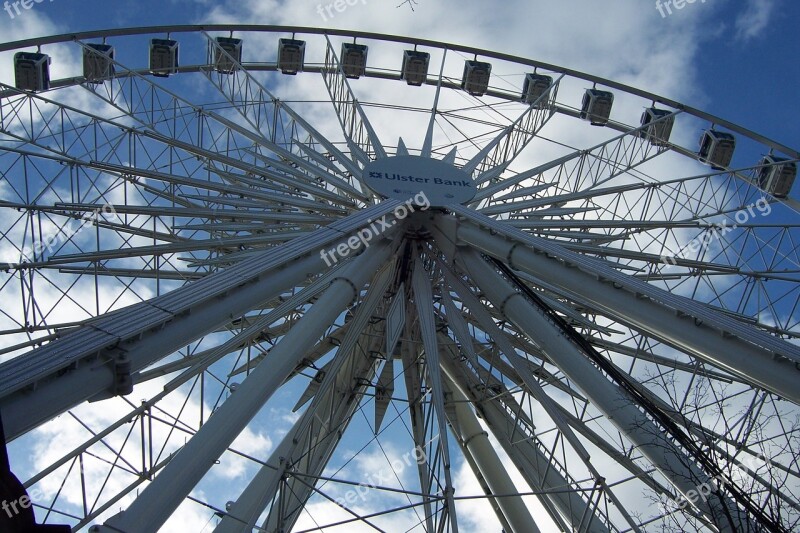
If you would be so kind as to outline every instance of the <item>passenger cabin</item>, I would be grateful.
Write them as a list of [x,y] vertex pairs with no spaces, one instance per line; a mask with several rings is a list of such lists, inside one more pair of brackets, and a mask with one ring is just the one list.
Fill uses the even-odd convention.
[[169,39],[152,39],[150,45],[150,71],[152,75],[160,77],[167,77],[172,74],[177,73],[179,64],[178,62],[179,42]]
[[406,81],[408,85],[417,86],[421,86],[427,79],[430,57],[429,53],[413,50],[405,50],[401,70],[401,78]]
[[589,121],[591,125],[598,126],[605,126],[608,122],[613,104],[614,97],[611,92],[594,89],[587,89],[584,95],[580,115],[581,119]]
[[347,78],[356,79],[365,74],[366,70],[368,46],[354,43],[343,43],[340,58],[342,70]]
[[465,63],[461,86],[463,90],[467,91],[470,95],[477,96],[482,96],[487,92],[491,73],[491,64],[474,60],[467,60]]
[[649,108],[644,111],[641,117],[641,126],[645,127],[641,131],[640,136],[648,140],[653,146],[668,146],[674,123],[674,116],[671,111],[663,109]]
[[214,47],[214,64],[217,72],[228,74],[232,73],[236,69],[236,64],[240,64],[242,59],[243,40],[238,38],[228,37],[216,37],[215,39],[217,46]]
[[87,82],[96,83],[102,83],[103,80],[113,77],[114,73],[114,61],[115,51],[112,45],[101,43],[87,43],[83,50],[83,75]]
[[277,68],[284,74],[291,75],[295,75],[303,70],[306,41],[284,38],[280,38],[279,43]]
[[550,76],[533,73],[527,73],[525,79],[521,99],[525,104],[532,104],[541,98],[537,105],[537,108],[544,108],[548,106],[549,102],[549,94],[550,88],[554,79]]
[[706,130],[700,140],[700,149],[698,153],[698,157],[701,162],[709,165],[716,170],[722,170],[730,165],[735,149],[735,138],[732,134],[711,130]]
[[766,155],[759,163],[759,168],[757,171],[757,181],[760,188],[773,196],[777,198],[786,198],[791,190],[797,174],[797,163],[771,155]]
[[50,78],[49,67],[51,59],[48,55],[36,52],[17,52],[14,57],[15,83],[16,88],[22,90],[36,92],[48,90],[50,87]]

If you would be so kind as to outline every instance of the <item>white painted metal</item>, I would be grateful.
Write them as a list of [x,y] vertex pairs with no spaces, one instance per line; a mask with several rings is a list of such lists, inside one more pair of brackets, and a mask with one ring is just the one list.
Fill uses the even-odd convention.
[[345,308],[359,297],[359,289],[390,255],[393,249],[386,243],[376,243],[346,269],[302,319],[273,350],[268,364],[261,364],[245,379],[237,390],[202,427],[128,509],[107,521],[108,526],[128,533],[139,532],[143,533],[154,532],[164,523],[207,471],[298,364],[304,353]]
[[[687,299],[668,294],[650,285],[624,276],[595,260],[591,261],[552,243],[526,236],[522,242],[493,236],[471,224],[460,224],[457,231],[459,239],[547,282],[555,285],[626,323],[645,331],[671,344],[794,402],[800,404],[800,389],[797,385],[800,374],[800,348],[722,315],[703,308]],[[541,254],[527,245],[534,242]],[[625,288],[615,288],[614,283],[625,284]],[[548,257],[547,253],[558,254],[558,259]]]
[[486,432],[482,427],[469,405],[469,400],[450,380],[449,385],[453,395],[458,422],[459,436],[474,458],[481,473],[486,480],[493,494],[502,496],[495,498],[507,521],[513,529],[513,533],[539,533],[539,529],[523,500],[517,495],[518,491],[494,449]]
[[[25,359],[14,359],[0,366],[0,407],[5,411],[4,422],[8,438],[13,438],[71,407],[100,393],[112,385],[113,377],[104,350],[110,347],[118,349],[130,359],[132,371],[136,371],[180,348],[188,342],[213,330],[233,316],[238,316],[279,294],[288,287],[295,286],[326,267],[319,252],[344,235],[352,234],[369,220],[391,212],[389,203],[372,208],[293,242],[285,248],[273,249],[227,270],[218,276],[211,276],[158,298],[110,314],[66,335],[62,338],[28,354]],[[59,372],[73,361],[89,360],[74,371],[62,376]],[[38,394],[32,398],[22,387],[37,383]],[[97,354],[105,354],[105,359],[94,360]],[[290,268],[286,268],[293,260],[299,260]]]
[[[140,498],[115,520],[127,532],[154,529],[180,502],[194,502],[224,529],[238,530],[229,516],[245,514],[250,525],[268,508],[264,530],[291,529],[311,493],[328,499],[331,488],[320,474],[333,454],[332,440],[306,457],[276,504],[269,508],[259,474],[228,514],[217,494],[185,496],[208,482],[202,475],[236,435],[283,380],[262,370],[285,354],[279,373],[309,383],[297,406],[310,404],[306,419],[335,404],[341,407],[329,420],[345,429],[356,412],[375,403],[376,431],[397,429],[392,411],[403,407],[411,444],[428,446],[438,462],[416,465],[419,490],[401,490],[421,507],[362,516],[352,507],[342,529],[359,522],[383,530],[391,512],[416,514],[417,530],[455,531],[455,511],[474,502],[455,485],[449,470],[457,465],[446,444],[444,414],[463,438],[476,421],[470,407],[452,398],[460,393],[472,403],[558,529],[600,533],[669,527],[672,520],[680,531],[761,527],[778,531],[795,530],[798,519],[796,425],[799,359],[796,302],[800,296],[800,227],[789,214],[741,223],[733,237],[717,240],[722,252],[670,258],[673,243],[716,232],[721,220],[734,220],[756,200],[772,207],[798,206],[795,198],[772,198],[749,169],[674,177],[650,172],[670,157],[695,157],[694,148],[648,139],[648,128],[608,121],[606,139],[587,149],[561,144],[567,154],[527,169],[518,156],[559,137],[547,121],[576,118],[575,102],[562,99],[556,88],[595,85],[675,120],[697,119],[733,133],[753,150],[796,161],[799,153],[721,119],[643,91],[557,66],[458,45],[337,30],[251,26],[189,26],[104,31],[1,44],[0,51],[58,44],[89,49],[86,39],[150,39],[155,34],[174,33],[185,51],[195,38],[213,61],[177,69],[202,91],[177,94],[139,68],[108,61],[114,79],[53,80],[51,92],[23,93],[12,87],[0,87],[0,166],[3,189],[0,246],[19,253],[0,282],[0,299],[4,299],[1,353],[17,356],[0,367],[0,405],[14,446],[32,445],[46,420],[89,399],[123,407],[107,428],[96,428],[75,411],[59,420],[76,421],[89,432],[84,440],[24,482],[31,489],[44,482],[66,488],[49,503],[50,516],[70,517],[76,531],[107,515],[144,486]],[[436,245],[423,225],[414,224],[397,246],[396,302],[409,302],[396,346],[404,372],[395,374],[391,359],[375,377],[388,305],[377,307],[366,325],[334,316],[357,289],[342,279],[373,252],[331,265],[315,255],[389,214],[397,203],[380,201],[361,181],[373,158],[417,155],[475,175],[477,193],[469,205],[445,205],[430,228],[447,236]],[[278,65],[262,57],[254,64],[220,51],[217,31],[252,44],[251,36],[297,36],[328,45],[325,64],[306,63],[292,83],[322,74],[341,132],[307,119],[266,88]],[[731,493],[749,513],[736,511],[734,526],[717,515],[734,507],[724,498],[673,513],[642,502],[679,498],[663,477],[688,458],[640,417],[655,404],[702,449],[698,464],[727,471],[764,454],[764,467],[743,473],[743,487],[753,498]],[[537,528],[481,434],[460,447],[500,521],[506,531]],[[540,68],[553,83],[537,102],[520,102],[519,87],[492,87],[465,107],[457,78],[465,56],[523,73]],[[571,326],[555,328],[526,306],[470,251],[476,276],[455,277],[448,270],[457,244],[465,243],[519,270],[516,281]],[[397,71],[400,54],[412,46],[442,60],[439,76],[426,79],[433,102],[417,102]],[[80,240],[48,253],[24,253],[22,248],[105,204],[113,204],[119,219],[99,218]],[[417,139],[404,131],[395,153],[379,139],[397,139],[371,111],[427,114],[428,129]],[[347,81],[337,60],[339,40],[369,44],[372,58],[358,81]],[[600,367],[612,362],[640,405],[617,406],[626,396],[582,357],[589,352]],[[354,337],[372,339],[359,373],[339,373]],[[70,86],[107,110],[102,117],[62,103],[60,89]],[[113,396],[162,378],[165,389],[139,406]],[[696,467],[685,465],[674,485],[683,491],[701,478]],[[580,351],[560,334],[571,328],[597,349]],[[160,406],[177,399],[199,412],[174,415]],[[368,93],[363,88],[395,80],[405,90]],[[308,312],[330,275],[338,280]],[[102,475],[91,463],[111,453]],[[254,376],[266,377],[267,391],[255,391]],[[315,442],[324,432],[321,425],[303,436]],[[113,306],[105,302],[107,288],[118,288]],[[616,416],[617,431],[598,411]],[[81,318],[62,316],[71,304]],[[265,457],[247,457],[248,464],[261,465]],[[84,506],[73,504],[79,485]],[[188,441],[171,462],[168,453]],[[325,329],[323,340],[305,338]],[[371,306],[357,298],[361,314]],[[135,305],[117,310],[126,297]]]
[[[609,530],[587,503],[582,492],[567,490],[576,481],[567,479],[561,468],[551,464],[551,459],[532,438],[520,438],[532,436],[525,429],[519,418],[515,419],[513,413],[521,412],[521,406],[511,398],[504,398],[502,404],[499,395],[494,397],[485,397],[479,394],[478,390],[483,385],[476,379],[469,380],[469,373],[464,370],[463,365],[457,365],[459,355],[454,346],[443,344],[450,357],[442,359],[443,368],[464,394],[471,395],[471,400],[482,415],[487,424],[532,490],[536,491],[541,503],[550,513],[555,522],[565,529],[577,528],[584,522],[589,533],[607,533]],[[503,391],[501,385],[490,380],[491,385]]]
[[[685,497],[699,486],[710,482],[710,478],[701,470],[673,443],[667,439],[662,430],[636,408],[634,402],[621,390],[609,381],[578,351],[577,347],[568,340],[529,303],[491,268],[474,249],[462,249],[455,258],[458,268],[469,273],[497,309],[516,324],[577,385],[623,434],[629,438],[638,448]],[[722,525],[721,531],[733,533],[755,527],[742,517],[734,504],[726,500],[720,501],[717,495],[711,495],[707,501],[697,502],[697,507],[714,523]],[[726,525],[728,513],[733,518],[734,524]]]
[[[359,306],[337,355],[311,405],[288,433],[228,511],[214,531],[218,533],[236,533],[245,528],[252,529],[267,505],[274,497],[289,468],[300,475],[319,476],[359,402],[361,383],[371,378],[370,373],[374,371],[375,360],[355,366],[362,358],[353,351],[370,318],[380,302],[394,272],[392,268],[382,270],[372,284],[363,304]],[[291,487],[287,478],[286,485],[289,496],[283,499],[293,502],[286,507],[293,508],[297,503],[301,506],[306,502],[299,497],[305,487],[299,483]],[[279,511],[273,511],[264,526],[268,529],[288,529]],[[333,413],[337,418],[331,419],[319,413]],[[347,409],[339,408],[339,403],[347,404]],[[333,388],[333,397],[329,397],[328,392]]]
[[421,258],[417,257],[413,267],[411,278],[416,310],[419,318],[420,333],[423,342],[426,374],[426,380],[429,387],[438,427],[439,440],[438,445],[441,451],[441,459],[444,472],[444,495],[447,501],[447,511],[448,529],[454,533],[458,532],[456,509],[455,502],[453,498],[455,490],[452,479],[452,465],[446,422],[446,411],[443,382],[433,309],[433,298],[430,277],[426,271]]

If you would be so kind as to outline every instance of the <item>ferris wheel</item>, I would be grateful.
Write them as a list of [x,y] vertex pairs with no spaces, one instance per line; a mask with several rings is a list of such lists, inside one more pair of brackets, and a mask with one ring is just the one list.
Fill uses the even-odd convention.
[[[67,525],[74,531],[118,532],[195,531],[174,523],[183,511],[202,518],[204,531],[478,531],[478,518],[498,532],[795,531],[800,523],[800,221],[794,183],[799,152],[732,123],[644,90],[559,66],[460,45],[359,32],[293,27],[215,25],[123,29],[57,36],[0,45],[14,63],[15,80],[0,91],[0,302],[0,412],[8,462],[2,479],[19,479],[18,502],[0,518]],[[55,77],[62,61],[78,70]]]

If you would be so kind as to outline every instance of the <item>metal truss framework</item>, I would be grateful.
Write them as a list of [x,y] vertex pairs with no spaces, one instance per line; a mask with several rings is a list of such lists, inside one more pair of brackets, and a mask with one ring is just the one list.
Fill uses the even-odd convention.
[[[0,281],[1,319],[0,408],[12,458],[58,431],[75,436],[25,473],[25,487],[43,490],[49,500],[34,502],[43,520],[101,532],[158,531],[179,508],[205,514],[218,532],[344,530],[357,523],[378,531],[470,531],[472,501],[486,502],[504,531],[792,531],[800,525],[800,239],[794,198],[776,199],[758,188],[752,164],[709,172],[698,164],[683,176],[691,150],[677,142],[650,144],[644,128],[611,121],[603,140],[587,148],[561,143],[562,127],[585,127],[564,95],[587,81],[670,110],[669,120],[703,120],[735,133],[759,148],[797,161],[799,153],[716,117],[622,84],[531,60],[431,41],[308,28],[216,26],[115,30],[2,45],[0,50],[57,45],[83,50],[91,39],[139,38],[164,32],[179,34],[207,51],[207,63],[181,67],[172,80],[158,80],[118,55],[114,77],[98,83],[79,78],[54,81],[52,91],[30,94],[5,85],[0,96],[0,242],[7,265]],[[472,175],[478,191],[470,204],[439,206],[400,216],[401,201],[383,199],[364,184],[361,173],[372,160],[411,154],[440,159]],[[276,96],[276,63],[237,61],[214,39],[217,32],[239,32],[248,40],[303,35],[320,48],[296,78],[329,103],[323,116],[315,99],[286,101]],[[339,37],[360,40],[387,54],[414,45],[442,62],[421,89],[430,106],[381,99],[401,82],[394,65],[369,66],[363,80],[347,79],[337,57]],[[508,88],[491,87],[480,101],[459,91],[459,53],[551,73],[555,81],[539,99],[526,105]],[[387,111],[428,124],[417,145],[379,128],[376,116]],[[266,421],[274,399],[297,402],[283,430]],[[224,459],[245,464],[246,484],[224,483],[217,466]],[[273,449],[242,450],[254,433],[276,439]],[[382,220],[370,243],[352,237]],[[539,161],[533,154],[556,145],[560,155]],[[213,58],[223,54],[233,69],[216,69]],[[467,470],[478,491],[462,490]],[[141,391],[149,396],[138,404],[129,398]]]

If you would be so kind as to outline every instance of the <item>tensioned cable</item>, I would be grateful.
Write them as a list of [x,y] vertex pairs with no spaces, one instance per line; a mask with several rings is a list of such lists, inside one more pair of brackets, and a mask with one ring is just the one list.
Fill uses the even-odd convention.
[[[553,323],[559,328],[563,335],[575,344],[605,373],[632,397],[634,401],[644,409],[646,413],[670,433],[673,439],[683,447],[706,471],[714,479],[721,479],[735,500],[757,519],[767,530],[776,533],[789,533],[789,530],[765,514],[760,505],[752,500],[744,491],[735,484],[732,478],[728,475],[702,451],[695,441],[688,436],[665,412],[645,395],[610,361],[604,357],[581,335],[551,308],[506,265],[492,257],[484,256],[515,285],[528,300],[534,305]],[[723,504],[723,508],[728,519],[734,525],[728,507]],[[718,486],[714,492],[722,499],[722,490]]]

